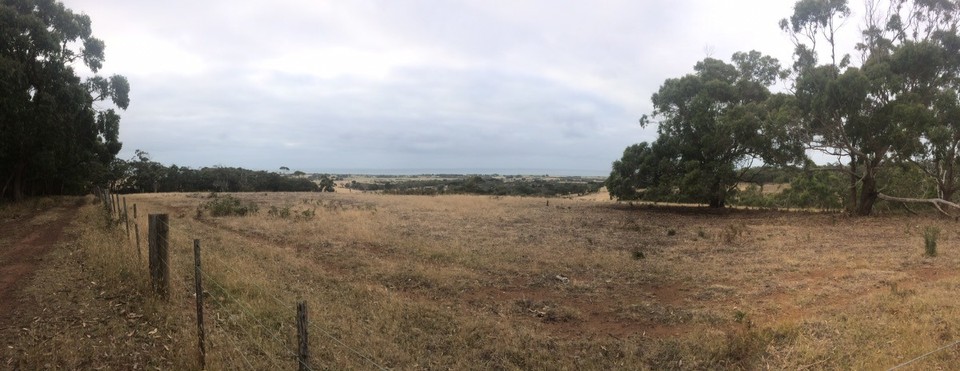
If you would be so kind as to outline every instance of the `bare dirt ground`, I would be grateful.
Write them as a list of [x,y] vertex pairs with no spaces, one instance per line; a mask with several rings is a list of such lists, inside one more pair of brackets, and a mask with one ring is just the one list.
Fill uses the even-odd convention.
[[10,315],[20,307],[23,300],[17,296],[21,288],[31,279],[33,274],[44,261],[44,257],[57,245],[64,236],[64,232],[76,213],[78,206],[62,206],[28,214],[14,213],[0,220],[0,266],[0,326],[8,325]]
[[[105,268],[116,268],[97,260],[88,247],[101,245],[115,251],[122,236],[118,229],[98,227],[96,223],[106,223],[101,207],[95,205],[81,206],[90,200],[77,198],[36,201],[37,206],[15,205],[0,210],[0,370],[64,369],[177,369],[169,353],[169,331],[164,331],[163,319],[150,312],[153,305],[140,294],[138,280],[123,269],[105,272]],[[113,258],[113,263],[136,267],[130,261]]]

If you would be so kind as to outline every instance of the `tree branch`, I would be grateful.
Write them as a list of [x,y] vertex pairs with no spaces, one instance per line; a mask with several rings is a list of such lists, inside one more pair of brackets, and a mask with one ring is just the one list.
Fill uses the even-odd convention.
[[882,193],[878,193],[878,198],[888,201],[906,203],[927,203],[934,207],[943,214],[949,217],[956,218],[956,216],[945,211],[942,206],[947,206],[955,209],[960,210],[960,205],[940,198],[931,198],[927,199],[921,198],[906,198],[890,196]]

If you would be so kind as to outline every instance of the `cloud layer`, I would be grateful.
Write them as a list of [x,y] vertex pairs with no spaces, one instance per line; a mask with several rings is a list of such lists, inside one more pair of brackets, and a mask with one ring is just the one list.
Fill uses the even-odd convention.
[[655,128],[640,129],[636,119],[649,111],[649,98],[665,79],[690,73],[695,62],[708,55],[727,59],[734,51],[756,49],[789,62],[791,45],[775,24],[791,12],[792,1],[524,1],[171,1],[67,0],[64,5],[92,16],[95,35],[107,43],[105,73],[120,73],[130,78],[132,103],[122,120],[123,157],[131,157],[134,149],[149,151],[157,161],[194,167],[220,165],[272,170],[282,166],[309,171],[334,171],[340,169],[565,169],[603,175],[628,144],[655,138]]

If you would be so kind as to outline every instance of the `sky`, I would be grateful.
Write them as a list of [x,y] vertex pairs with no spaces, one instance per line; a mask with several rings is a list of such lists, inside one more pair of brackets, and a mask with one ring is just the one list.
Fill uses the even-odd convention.
[[572,175],[604,175],[629,144],[656,139],[655,127],[641,128],[637,119],[651,111],[650,97],[666,79],[691,73],[696,62],[708,56],[727,60],[736,51],[758,50],[790,65],[792,44],[776,23],[791,14],[794,1],[772,0],[446,1],[205,0],[197,1],[63,0],[67,7],[91,16],[94,35],[107,43],[103,75],[120,74],[130,79],[132,104],[122,113],[120,158],[131,159],[136,148],[148,152],[156,162],[192,167],[225,166],[276,171],[281,166],[309,172],[365,171],[411,169],[428,171],[461,170],[518,173],[566,172]]

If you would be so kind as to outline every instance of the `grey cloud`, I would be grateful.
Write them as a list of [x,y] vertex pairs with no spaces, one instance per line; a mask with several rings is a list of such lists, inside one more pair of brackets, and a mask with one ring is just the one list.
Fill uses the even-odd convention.
[[[752,34],[738,31],[745,21],[764,34],[776,34],[775,21],[786,14],[746,14],[735,6],[702,1],[522,2],[448,1],[377,2],[373,1],[330,2],[294,1],[259,2],[174,0],[166,2],[67,0],[66,6],[92,15],[95,33],[107,43],[107,71],[129,75],[132,87],[131,108],[122,116],[123,157],[131,157],[134,149],[148,150],[158,161],[194,167],[220,165],[272,169],[282,165],[303,169],[368,168],[568,168],[604,173],[627,145],[655,137],[655,128],[640,129],[636,119],[649,111],[649,97],[666,78],[689,73],[707,45],[715,45],[717,57],[727,58],[733,51],[768,47],[767,40],[756,46]],[[111,57],[152,51],[150,44],[124,46],[140,50],[112,50],[111,38],[143,34],[172,46],[203,64],[202,73],[179,73],[136,65],[111,65]],[[326,73],[351,66],[335,65],[309,52],[313,50],[360,50],[386,73],[348,74]],[[302,51],[304,60],[287,61],[297,68],[263,69],[264,62]],[[698,26],[710,22],[732,28],[719,31]],[[741,6],[774,7],[763,0]],[[392,53],[413,58],[391,61]],[[175,66],[178,60],[158,60]]]

